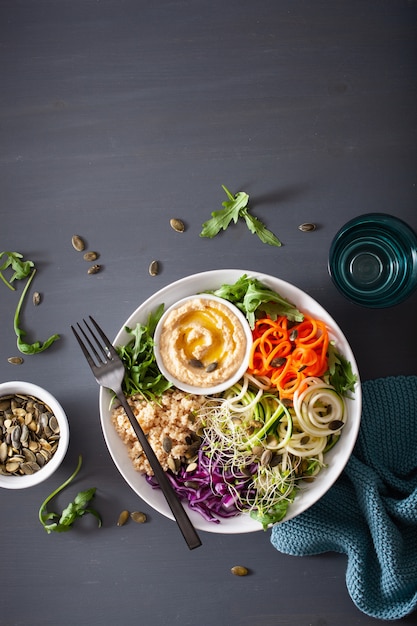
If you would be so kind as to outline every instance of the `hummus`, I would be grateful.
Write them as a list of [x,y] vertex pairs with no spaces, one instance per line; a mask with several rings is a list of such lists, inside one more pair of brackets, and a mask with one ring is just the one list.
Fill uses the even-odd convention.
[[185,302],[168,313],[162,325],[159,346],[160,357],[167,371],[175,378],[183,383],[204,388],[213,386],[226,381],[235,374],[241,365],[245,354],[247,343],[245,332],[240,320],[229,307],[216,300],[200,297],[196,297]]

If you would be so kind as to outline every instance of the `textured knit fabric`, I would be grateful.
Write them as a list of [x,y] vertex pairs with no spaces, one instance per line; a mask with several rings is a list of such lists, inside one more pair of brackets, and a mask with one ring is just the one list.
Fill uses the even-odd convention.
[[341,476],[329,491],[314,506],[295,518],[272,528],[271,541],[274,547],[284,553],[294,555],[310,555],[333,551],[347,554],[346,583],[350,596],[357,607],[367,615],[384,620],[399,619],[417,609],[417,376],[400,376],[367,381],[362,384],[363,396],[362,418],[358,439],[352,455]]

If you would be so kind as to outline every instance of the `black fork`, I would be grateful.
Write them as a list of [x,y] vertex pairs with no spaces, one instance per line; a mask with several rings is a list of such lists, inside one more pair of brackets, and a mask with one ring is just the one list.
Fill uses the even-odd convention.
[[201,541],[159,461],[134,415],[122,390],[122,383],[125,372],[124,366],[116,350],[93,318],[89,316],[90,321],[96,332],[92,328],[87,322],[83,320],[88,333],[77,323],[78,331],[71,325],[72,330],[82,350],[98,384],[113,391],[123,407],[154,473],[154,474],[189,548],[193,549],[201,545]]

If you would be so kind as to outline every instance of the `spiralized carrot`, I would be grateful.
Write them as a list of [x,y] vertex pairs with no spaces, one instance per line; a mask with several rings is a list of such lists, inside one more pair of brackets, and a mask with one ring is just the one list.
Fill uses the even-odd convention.
[[271,385],[277,389],[281,399],[292,399],[294,394],[300,387],[305,378],[313,376],[320,377],[325,373],[328,367],[328,360],[327,355],[329,340],[327,329],[323,322],[308,315],[304,315],[304,321],[297,323],[290,323],[285,316],[281,316],[274,320],[267,317],[257,320],[253,332],[253,341],[248,370],[249,374],[265,377],[271,381]]

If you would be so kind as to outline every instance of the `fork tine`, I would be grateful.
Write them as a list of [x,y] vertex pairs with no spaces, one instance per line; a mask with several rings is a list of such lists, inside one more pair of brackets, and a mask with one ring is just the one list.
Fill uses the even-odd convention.
[[95,341],[96,347],[88,336],[79,323],[77,324],[80,330],[95,356],[99,364],[103,364],[103,359],[96,350],[99,349],[101,353],[104,358],[104,362],[107,362],[110,357],[109,353],[106,348],[102,346],[99,340],[91,328],[88,324],[84,318],[83,321],[91,336],[91,338]]
[[[71,324],[71,328],[75,337],[76,338],[85,357],[88,363],[91,368],[95,367],[95,364],[79,335],[73,326]],[[78,323],[78,325],[80,330],[85,335],[81,328]]]
[[118,357],[118,355],[115,349],[110,341],[101,328],[97,323],[92,316],[89,316],[89,318],[93,324],[103,341],[104,341],[106,348],[112,357],[113,356]]

